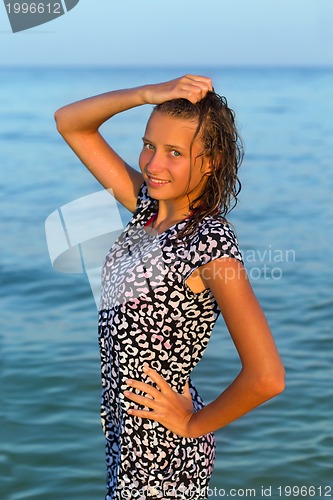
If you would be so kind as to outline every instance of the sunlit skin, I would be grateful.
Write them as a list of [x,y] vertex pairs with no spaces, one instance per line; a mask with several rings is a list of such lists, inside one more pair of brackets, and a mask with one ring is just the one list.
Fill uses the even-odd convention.
[[158,216],[154,226],[159,230],[164,230],[169,226],[189,215],[189,202],[198,197],[204,190],[210,168],[209,159],[202,155],[203,149],[200,134],[193,140],[197,126],[197,121],[177,118],[154,111],[148,122],[143,140],[143,148],[139,160],[141,172],[147,184],[149,193],[152,198],[159,200]]

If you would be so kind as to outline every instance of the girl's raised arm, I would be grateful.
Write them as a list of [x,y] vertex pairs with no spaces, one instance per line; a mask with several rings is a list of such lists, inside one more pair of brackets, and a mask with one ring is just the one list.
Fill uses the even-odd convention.
[[67,105],[56,111],[55,116],[58,131],[87,168],[106,189],[111,189],[116,199],[132,212],[135,210],[138,192],[143,180],[142,174],[126,163],[103,138],[99,131],[99,127],[114,115],[137,106],[145,104],[156,104],[176,98],[185,98],[194,103],[202,99],[212,87],[211,79],[200,76],[186,75],[180,78],[167,82],[128,89],[113,91]]

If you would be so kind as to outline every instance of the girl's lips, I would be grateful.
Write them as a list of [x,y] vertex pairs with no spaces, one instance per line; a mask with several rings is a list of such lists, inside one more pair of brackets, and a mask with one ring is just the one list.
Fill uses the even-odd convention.
[[153,176],[147,176],[147,180],[148,184],[154,187],[158,186],[162,186],[167,184],[171,181],[168,181],[152,177]]

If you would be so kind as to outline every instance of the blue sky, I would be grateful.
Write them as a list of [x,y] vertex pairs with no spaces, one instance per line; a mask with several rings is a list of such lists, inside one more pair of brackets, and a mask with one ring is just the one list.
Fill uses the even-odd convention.
[[149,66],[162,65],[290,65],[333,65],[333,0],[158,0],[80,0],[77,6],[65,15],[44,25],[18,33],[12,34],[3,1],[0,5],[0,66],[9,65],[131,65]]

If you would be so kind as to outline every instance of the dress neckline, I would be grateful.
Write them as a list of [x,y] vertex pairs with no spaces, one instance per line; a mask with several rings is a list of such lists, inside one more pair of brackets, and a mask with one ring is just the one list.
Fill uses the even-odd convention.
[[157,236],[161,236],[178,226],[180,224],[185,222],[192,217],[193,213],[193,210],[188,216],[181,220],[177,222],[160,233],[158,233],[156,229],[152,227],[153,223],[157,220],[158,212],[154,213],[144,224],[144,228],[145,230],[150,227],[151,227],[152,231],[150,234],[156,233],[154,234]]

